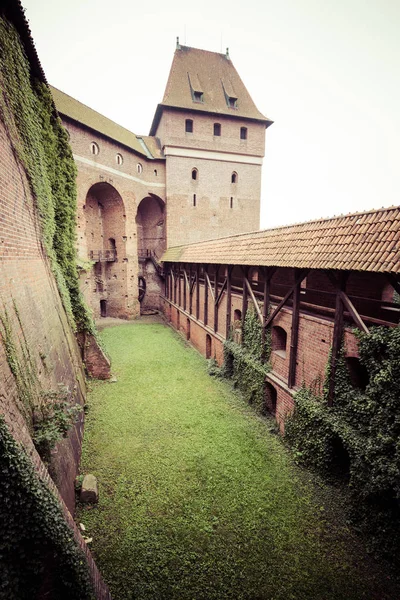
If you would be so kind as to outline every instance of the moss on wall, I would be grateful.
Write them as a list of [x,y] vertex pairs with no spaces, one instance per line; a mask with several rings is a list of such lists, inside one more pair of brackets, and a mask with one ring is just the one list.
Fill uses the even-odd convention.
[[22,47],[18,34],[13,26],[0,16],[0,76],[1,80],[0,115],[6,126],[10,141],[19,160],[25,168],[40,219],[43,245],[48,256],[67,313],[71,324],[75,330],[95,333],[94,325],[79,289],[76,261],[75,236],[76,192],[76,169],[66,133],[56,112],[49,89],[45,84],[31,77],[29,63]]

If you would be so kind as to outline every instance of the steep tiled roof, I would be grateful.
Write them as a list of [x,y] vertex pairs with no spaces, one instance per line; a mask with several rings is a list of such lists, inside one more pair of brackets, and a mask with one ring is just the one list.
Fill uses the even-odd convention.
[[[57,109],[59,113],[95,131],[100,133],[113,140],[118,142],[131,149],[149,158],[161,158],[161,154],[156,142],[151,144],[148,137],[144,138],[147,149],[145,148],[135,134],[121,126],[75,99],[52,86],[49,86]],[[156,157],[152,153],[153,146],[156,151]]]
[[392,207],[386,209],[382,209],[319,220],[197,243],[168,249],[162,258],[164,262],[178,262],[234,264],[285,267],[350,270],[400,273],[400,207]]
[[[180,46],[175,52],[173,61],[163,99],[157,110],[150,133],[154,134],[163,107],[169,107],[218,114],[262,121],[267,126],[273,122],[263,115],[257,108],[230,59],[227,55],[184,46]],[[202,92],[202,101],[193,101],[193,91]],[[229,96],[237,99],[236,107],[230,107],[227,100]]]

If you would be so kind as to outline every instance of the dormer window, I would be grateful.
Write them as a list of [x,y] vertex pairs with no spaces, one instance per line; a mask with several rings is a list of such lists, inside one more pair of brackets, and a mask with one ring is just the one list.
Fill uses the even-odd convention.
[[228,95],[227,100],[228,107],[233,108],[237,108],[237,98],[236,98],[229,96]]
[[247,128],[245,127],[241,127],[240,130],[240,139],[243,140],[247,140]]
[[188,74],[188,78],[192,96],[193,101],[195,102],[199,102],[203,103],[204,100],[203,95],[203,90],[199,80],[197,74],[193,73]]
[[216,136],[221,136],[221,124],[219,123],[214,123],[213,135]]
[[193,120],[191,119],[186,119],[185,124],[185,132],[188,133],[193,133]]
[[203,93],[198,91],[194,91],[193,94],[193,98],[194,102],[203,102]]

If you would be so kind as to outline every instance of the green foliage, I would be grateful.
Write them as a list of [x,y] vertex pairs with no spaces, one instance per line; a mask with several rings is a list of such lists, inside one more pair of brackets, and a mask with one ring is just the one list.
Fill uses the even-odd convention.
[[285,438],[301,461],[328,474],[343,475],[348,483],[352,501],[351,518],[360,528],[369,534],[373,547],[393,558],[399,556],[400,544],[400,328],[373,327],[369,335],[358,332],[360,362],[367,370],[370,379],[365,390],[357,388],[352,384],[346,364],[343,349],[338,362],[335,380],[335,399],[333,408],[328,408],[323,401],[308,390],[302,389],[295,397],[295,412],[285,423]]
[[71,392],[64,386],[60,386],[58,391],[50,391],[42,394],[42,402],[39,408],[36,409],[34,415],[34,428],[33,441],[40,455],[46,462],[50,462],[51,455],[51,451],[54,447],[62,438],[66,436],[69,430],[78,419],[83,410],[79,404],[71,404]]
[[71,150],[68,144],[67,135],[55,111],[50,92],[46,85],[37,80],[32,82],[28,61],[25,55],[18,35],[13,26],[0,17],[0,68],[1,76],[0,115],[6,126],[9,137],[18,158],[25,168],[40,218],[43,242],[66,310],[72,325],[82,331],[94,332],[94,325],[79,289],[76,261],[75,238],[76,190],[76,170]]
[[270,332],[266,332],[264,350],[262,342],[262,327],[255,309],[249,308],[245,317],[243,331],[243,341],[241,346],[231,339],[224,341],[224,362],[221,372],[222,376],[233,379],[234,385],[240,390],[246,401],[262,414],[266,413],[265,398],[265,377],[271,369],[270,365],[262,361],[269,359],[271,348]]
[[85,556],[75,542],[72,532],[65,521],[58,502],[44,482],[37,477],[28,458],[12,437],[0,416],[0,574],[0,600],[30,600],[37,598],[45,580],[52,591],[51,597],[60,600],[94,600],[94,594],[90,583],[88,569]]

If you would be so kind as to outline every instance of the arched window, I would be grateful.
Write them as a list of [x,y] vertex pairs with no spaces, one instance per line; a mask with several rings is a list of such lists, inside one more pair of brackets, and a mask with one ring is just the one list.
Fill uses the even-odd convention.
[[212,350],[212,343],[211,336],[208,334],[206,334],[206,358],[209,359],[211,358]]
[[119,153],[117,153],[116,156],[116,161],[117,165],[121,166],[123,163],[123,158],[121,154]]
[[99,147],[97,143],[95,142],[91,142],[90,146],[91,152],[94,155],[98,155],[99,153]]
[[189,133],[193,133],[193,120],[191,119],[186,119],[185,122],[185,132]]
[[268,381],[265,385],[264,398],[264,411],[262,412],[267,412],[275,416],[276,415],[277,395],[277,391],[275,387],[271,384]]
[[238,179],[238,175],[237,172],[232,172],[231,178],[231,182],[232,184],[236,184]]
[[240,130],[240,139],[243,140],[247,140],[247,128],[245,127],[241,127]]
[[275,353],[284,358],[286,357],[286,353],[287,335],[286,331],[281,327],[277,326],[272,326],[272,349]]
[[221,136],[221,124],[219,123],[214,123],[214,136]]
[[193,168],[192,171],[192,180],[197,180],[198,176],[198,170],[195,168]]
[[101,317],[107,317],[107,302],[105,299],[101,299],[103,300],[100,300],[100,313]]
[[137,166],[137,170],[138,174],[141,174],[143,171],[143,167],[141,163],[138,163]]

